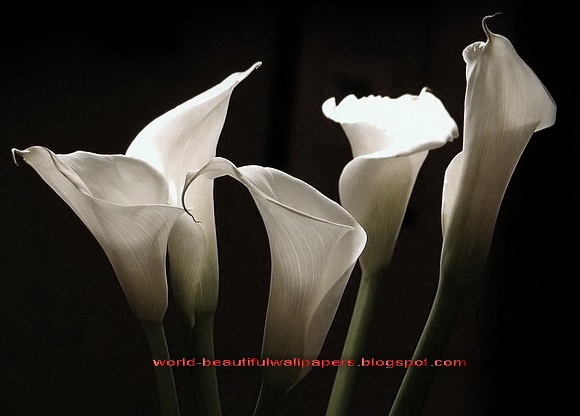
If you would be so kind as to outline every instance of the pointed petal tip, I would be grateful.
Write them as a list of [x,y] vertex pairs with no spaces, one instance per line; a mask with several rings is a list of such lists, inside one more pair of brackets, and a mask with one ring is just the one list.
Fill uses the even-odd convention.
[[247,70],[240,73],[238,73],[239,78],[238,81],[239,82],[246,78],[247,76],[262,65],[262,61],[257,61],[248,68]]
[[12,158],[16,166],[20,166],[23,161],[28,163],[27,156],[33,157],[36,152],[41,151],[45,151],[51,153],[46,147],[42,146],[34,145],[22,150],[15,148],[11,149]]
[[503,13],[501,11],[490,15],[485,16],[482,20],[482,27],[488,39],[489,40],[494,33],[490,31],[490,30],[487,24],[487,21],[492,18]]
[[23,153],[24,152],[20,150],[15,148],[12,148],[11,151],[12,158],[15,165],[18,166],[21,164],[21,161],[16,157],[20,156],[20,158],[24,159]]
[[336,101],[335,97],[331,97],[324,101],[322,105],[322,111],[325,116],[330,119],[336,121],[334,118],[336,109]]

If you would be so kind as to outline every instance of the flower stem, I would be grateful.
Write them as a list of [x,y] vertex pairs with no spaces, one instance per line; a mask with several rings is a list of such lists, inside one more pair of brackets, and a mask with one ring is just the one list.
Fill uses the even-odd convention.
[[[179,416],[180,412],[173,374],[171,366],[154,366],[154,371],[158,392],[161,411],[161,416]],[[162,322],[140,321],[144,329],[149,346],[152,358],[156,360],[169,360],[170,356]]]
[[[354,360],[359,364],[366,344],[372,316],[376,301],[377,295],[379,291],[378,287],[384,276],[385,269],[381,268],[372,273],[363,271],[353,313],[344,346],[341,358],[343,360]],[[326,413],[326,416],[337,416],[352,415],[350,408],[359,368],[356,364],[355,366],[341,366],[338,368]]]
[[[193,375],[194,392],[197,414],[205,416],[221,416],[222,413],[218,386],[216,370],[214,366],[195,366]],[[193,328],[193,356],[202,359],[214,360],[214,313],[205,313],[196,315],[195,324]]]
[[416,416],[420,415],[427,399],[432,382],[439,367],[433,365],[434,361],[442,357],[450,334],[457,319],[467,293],[467,286],[448,282],[452,279],[441,279],[429,316],[413,355],[413,360],[427,360],[428,366],[411,366],[407,369],[391,410],[388,416]]
[[277,412],[281,405],[284,393],[267,387],[263,382],[253,415],[254,416],[274,416]]

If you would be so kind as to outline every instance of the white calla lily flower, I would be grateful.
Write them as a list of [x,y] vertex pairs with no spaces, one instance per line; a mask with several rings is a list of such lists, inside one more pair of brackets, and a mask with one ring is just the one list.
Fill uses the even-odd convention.
[[[199,169],[215,156],[219,138],[225,122],[231,96],[235,87],[262,63],[258,61],[245,71],[231,74],[220,83],[155,119],[140,132],[127,149],[126,154],[148,162],[158,169],[169,184],[170,202],[179,204],[187,172],[192,169]],[[194,224],[188,215],[182,215],[175,223],[169,236],[168,253],[171,280],[175,302],[185,322],[193,331],[193,354],[211,359],[214,355],[213,336],[213,321],[218,299],[219,277],[218,253],[214,215],[213,181],[202,178],[191,186],[187,198],[187,204],[204,218],[203,222]],[[201,368],[193,374],[201,388],[193,388],[198,412],[209,415],[221,415],[221,409],[215,368]]]
[[442,208],[442,225],[444,238],[443,257],[443,267],[449,261],[454,265],[461,256],[466,268],[466,276],[478,272],[486,261],[501,203],[512,175],[521,156],[533,133],[553,125],[555,121],[556,106],[549,92],[526,63],[521,59],[508,39],[489,30],[484,18],[483,27],[488,39],[484,42],[475,42],[464,49],[463,56],[466,63],[467,86],[465,100],[464,148],[451,162],[446,172]]
[[[333,97],[323,103],[322,110],[326,117],[340,124],[350,143],[354,158],[344,167],[339,180],[340,203],[350,212],[366,231],[368,242],[360,258],[362,275],[354,310],[342,355],[344,360],[357,360],[361,358],[380,284],[390,263],[411,195],[419,172],[430,150],[440,147],[458,137],[458,127],[440,100],[425,88],[417,95],[406,94],[394,99],[389,97],[371,96],[359,98],[349,95],[337,105]],[[353,381],[358,371],[356,367],[339,367],[326,414],[336,416],[350,414],[349,410]]]
[[424,88],[419,95],[407,94],[397,98],[370,96],[358,99],[352,95],[348,96],[337,105],[333,97],[323,103],[322,109],[325,116],[340,124],[350,143],[354,159],[346,165],[339,180],[340,203],[353,215],[366,231],[369,241],[360,259],[361,266],[370,272],[386,267],[390,261],[394,247],[417,176],[429,150],[440,147],[453,140],[458,136],[457,126],[438,98]]
[[[262,63],[258,62],[244,72],[232,74],[219,84],[169,111],[149,123],[135,138],[124,155],[101,155],[85,152],[76,152],[69,155],[56,155],[43,147],[32,147],[23,151],[13,150],[14,154],[22,156],[65,201],[81,219],[100,243],[109,258],[134,313],[143,324],[153,356],[159,358],[169,358],[163,327],[163,320],[168,303],[166,261],[168,251],[176,303],[191,328],[200,314],[199,325],[193,333],[195,353],[211,358],[213,354],[213,314],[217,305],[218,275],[217,247],[213,214],[213,181],[200,179],[190,193],[188,203],[204,216],[204,224],[194,224],[182,208],[180,199],[187,172],[193,167],[200,168],[214,156],[226,116],[230,98],[234,88]],[[207,414],[221,414],[215,371],[211,369],[195,372],[204,381],[202,389],[194,389],[200,398],[198,405]],[[171,369],[156,369],[161,403],[166,413],[177,414],[178,408]]]
[[56,154],[43,147],[36,146],[23,150],[13,149],[13,154],[20,157],[36,171],[40,176],[74,211],[101,245],[113,267],[133,313],[140,321],[162,323],[167,306],[168,299],[165,260],[169,233],[175,222],[184,212],[181,206],[169,202],[168,184],[161,174],[146,162],[122,155],[102,155],[79,151],[68,154]]
[[[473,43],[464,49],[463,55],[466,65],[467,88],[465,97],[463,149],[451,162],[446,171],[443,193],[442,215],[443,244],[441,254],[439,287],[429,316],[413,358],[439,359],[444,352],[448,337],[456,321],[465,300],[482,275],[491,246],[500,206],[516,166],[533,133],[553,125],[556,117],[556,105],[550,94],[531,68],[520,57],[507,37],[492,33],[487,26],[488,16],[481,22],[488,41]],[[390,413],[391,416],[420,416],[437,367],[408,368]]]
[[[169,184],[170,202],[179,204],[187,171],[200,168],[215,156],[218,142],[226,117],[230,99],[235,87],[255,69],[260,66],[262,62],[257,62],[244,72],[234,73],[212,88],[174,108],[153,121],[140,132],[126,151],[127,155],[147,161],[160,171]],[[200,179],[190,189],[187,195],[187,204],[195,212],[204,218],[203,222],[192,226],[191,219],[186,215],[178,219],[169,237],[169,257],[172,283],[176,303],[192,327],[197,313],[213,313],[217,302],[218,274],[218,264],[213,203],[213,181]]]
[[[271,258],[271,283],[264,334],[262,356],[266,358],[279,360],[299,358],[313,360],[319,354],[354,266],[366,242],[365,232],[346,210],[311,186],[298,179],[276,169],[254,166],[237,167],[224,158],[214,158],[205,167],[189,176],[188,185],[204,177],[211,180],[221,176],[228,175],[236,179],[248,188],[263,219],[269,239]],[[281,394],[285,393],[304,378],[310,369],[293,366],[263,366],[265,386]],[[192,211],[195,217],[203,222],[204,218]]]

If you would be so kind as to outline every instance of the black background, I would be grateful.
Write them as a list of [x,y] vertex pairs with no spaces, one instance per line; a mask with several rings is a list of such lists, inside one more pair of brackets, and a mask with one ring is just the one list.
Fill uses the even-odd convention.
[[[444,358],[467,360],[467,368],[445,368],[437,374],[424,416],[474,416],[555,412],[568,396],[564,374],[574,374],[576,355],[570,335],[575,324],[568,310],[577,272],[569,264],[576,234],[576,165],[571,132],[573,51],[569,9],[553,1],[541,6],[505,2],[408,4],[394,8],[384,3],[373,7],[358,3],[346,6],[282,6],[256,9],[217,4],[214,11],[202,11],[193,6],[160,10],[142,5],[128,13],[89,5],[65,10],[19,7],[2,15],[0,89],[1,194],[2,198],[0,270],[0,415],[14,416],[45,415],[159,415],[150,357],[142,330],[130,310],[109,263],[93,236],[30,167],[13,165],[9,149],[43,145],[60,154],[80,150],[102,153],[123,153],[136,134],[152,119],[258,61],[264,63],[234,90],[217,153],[238,165],[255,164],[279,168],[309,183],[338,201],[337,184],[341,169],[351,158],[349,145],[339,125],[323,117],[320,104],[329,97],[416,94],[426,85],[441,99],[462,130],[465,66],[460,53],[470,43],[486,39],[480,25],[483,16],[501,11],[488,25],[494,32],[507,36],[552,94],[558,106],[557,125],[534,135],[521,159],[503,202],[487,267],[480,284],[469,299],[454,330]],[[410,359],[431,305],[438,279],[441,189],[445,167],[461,147],[461,138],[430,153],[419,176],[375,317],[366,356],[381,359]],[[226,178],[216,181],[215,195],[221,270],[221,287],[215,334],[217,359],[259,358],[269,279],[269,254],[264,227],[246,189]],[[362,372],[353,415],[386,415],[405,370],[400,369],[365,368]],[[259,368],[218,369],[224,416],[251,415],[260,384]],[[287,397],[281,415],[324,415],[335,369],[315,369]],[[359,278],[356,267],[321,355],[327,359],[339,359]],[[184,354],[172,304],[165,320],[170,347],[177,359]],[[191,409],[187,370],[174,368],[184,415]]]

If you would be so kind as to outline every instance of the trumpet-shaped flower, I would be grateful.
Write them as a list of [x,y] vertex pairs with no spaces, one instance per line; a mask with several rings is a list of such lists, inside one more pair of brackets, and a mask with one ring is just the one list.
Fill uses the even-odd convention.
[[[126,151],[126,155],[145,160],[158,169],[168,182],[171,203],[179,204],[187,171],[200,168],[215,156],[219,137],[223,128],[231,96],[235,87],[262,63],[257,62],[246,71],[232,74],[217,85],[160,116],[144,128],[137,136]],[[196,312],[213,312],[217,303],[218,266],[215,227],[213,211],[213,181],[202,179],[193,184],[187,195],[187,205],[205,220],[199,224],[192,226],[190,217],[186,215],[177,220],[169,237],[169,259],[176,303],[184,314],[188,322],[193,325]]]
[[[395,99],[387,97],[371,96],[358,99],[352,95],[348,96],[337,105],[333,97],[323,103],[322,110],[326,117],[340,124],[350,143],[354,158],[344,168],[339,180],[340,203],[351,213],[366,231],[368,242],[360,258],[362,276],[350,326],[341,358],[348,360],[357,360],[361,358],[373,307],[380,282],[390,262],[414,185],[419,172],[430,150],[444,145],[459,136],[457,126],[438,98],[424,88],[419,95],[407,94]],[[357,371],[356,367],[340,367],[338,371],[327,411],[328,415],[336,416],[350,414],[349,406],[353,380]]]
[[64,200],[83,222],[101,245],[113,267],[133,313],[139,320],[149,322],[162,322],[166,310],[168,299],[165,262],[168,236],[174,223],[184,212],[181,206],[169,204],[169,190],[167,182],[158,171],[143,161],[122,155],[101,155],[79,151],[69,154],[58,155],[43,147],[36,146],[23,150],[13,149],[14,157],[19,156],[36,171],[47,184]]
[[[69,155],[56,155],[47,149],[35,146],[24,151],[14,150],[15,154],[22,156],[71,207],[102,245],[116,272],[134,311],[139,318],[148,317],[160,322],[167,305],[167,286],[165,274],[165,255],[168,243],[178,297],[181,305],[192,306],[195,288],[200,281],[200,271],[211,270],[211,282],[217,281],[217,262],[213,221],[213,205],[212,182],[200,180],[190,195],[192,204],[207,220],[195,228],[181,207],[180,198],[187,171],[192,167],[200,167],[215,155],[218,139],[224,124],[230,97],[236,85],[261,63],[256,63],[245,72],[232,74],[219,84],[162,115],[147,125],[132,142],[125,155],[101,155],[80,151]],[[146,312],[148,303],[155,304],[152,312]],[[143,277],[135,277],[137,271],[145,272]],[[193,319],[193,310],[185,307]],[[168,214],[159,216],[157,210]],[[155,254],[149,253],[155,247]]]
[[[166,254],[168,250],[176,301],[189,325],[193,326],[196,314],[205,312],[202,328],[193,335],[204,342],[195,344],[196,351],[211,358],[213,351],[213,313],[217,303],[218,269],[216,240],[213,213],[213,182],[202,179],[196,183],[188,201],[204,218],[204,224],[193,224],[182,208],[180,198],[188,169],[201,167],[214,156],[233,89],[258,66],[259,62],[244,72],[232,74],[219,84],[169,111],[151,122],[140,132],[123,155],[99,155],[80,151],[69,155],[56,155],[43,147],[32,147],[24,151],[13,150],[14,154],[21,155],[65,201],[81,219],[100,243],[109,258],[134,313],[144,326],[153,355],[158,358],[168,358],[162,322],[167,306]],[[171,414],[178,411],[171,370],[156,369],[162,406]],[[202,395],[207,403],[206,409],[213,414],[220,414],[215,385],[206,375],[206,381]]]
[[[465,97],[463,149],[451,162],[446,171],[443,193],[442,212],[443,245],[441,254],[439,287],[426,325],[413,358],[440,358],[464,300],[480,276],[486,263],[501,203],[516,165],[533,133],[555,124],[556,106],[550,94],[529,66],[521,59],[508,39],[493,33],[487,27],[488,16],[481,22],[488,41],[473,43],[464,49],[463,55],[466,65],[467,88]],[[408,368],[390,416],[420,415],[436,368]]]
[[[225,158],[214,158],[204,167],[190,176],[188,184],[193,183],[202,177],[212,180],[221,176],[228,175],[236,179],[248,188],[263,219],[269,240],[271,256],[271,283],[263,342],[262,357],[280,360],[298,358],[315,359],[319,354],[349,278],[366,240],[365,232],[346,210],[309,185],[278,170],[256,166],[246,166],[238,168]],[[295,366],[263,366],[265,386],[283,394],[306,376],[310,367],[302,369]],[[203,222],[204,218],[194,213],[196,218]]]
[[556,106],[551,96],[537,76],[519,56],[508,38],[492,33],[486,26],[487,17],[483,22],[483,27],[488,39],[484,42],[475,42],[464,49],[463,56],[466,63],[467,86],[465,99],[464,130],[463,150],[453,159],[446,171],[442,207],[442,224],[444,241],[442,265],[445,269],[449,263],[455,269],[460,258],[464,268],[460,273],[465,278],[482,268],[489,250],[500,205],[514,170],[533,132],[552,126],[555,122]]
[[441,147],[458,136],[457,126],[439,99],[425,89],[418,95],[407,94],[395,99],[387,97],[371,96],[358,99],[352,95],[348,96],[337,105],[333,97],[323,103],[322,110],[326,117],[340,124],[350,143],[354,159],[346,165],[339,180],[340,203],[353,215],[366,231],[369,240],[360,260],[362,268],[372,272],[389,264],[406,209],[419,171],[430,149]]

